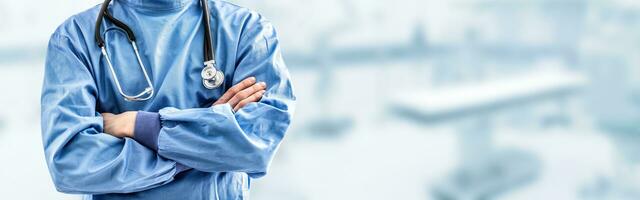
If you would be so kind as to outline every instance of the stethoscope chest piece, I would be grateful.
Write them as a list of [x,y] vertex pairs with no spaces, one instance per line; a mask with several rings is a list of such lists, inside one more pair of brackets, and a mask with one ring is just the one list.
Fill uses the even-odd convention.
[[203,69],[201,73],[201,76],[203,80],[203,84],[205,88],[209,89],[213,89],[217,88],[222,85],[222,84],[224,80],[224,74],[220,71],[215,68],[212,63],[207,63],[205,67]]

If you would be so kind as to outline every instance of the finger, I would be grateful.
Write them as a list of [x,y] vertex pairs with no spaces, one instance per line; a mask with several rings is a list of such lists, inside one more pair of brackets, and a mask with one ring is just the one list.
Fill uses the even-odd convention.
[[236,93],[237,93],[254,84],[255,84],[256,80],[255,77],[250,77],[245,79],[239,83],[233,86],[228,90],[215,102],[214,101],[214,105],[226,103],[229,99],[236,95]]
[[247,98],[253,94],[257,92],[266,88],[266,83],[262,82],[255,84],[254,85],[239,92],[228,101],[227,103],[229,103],[233,109],[240,101],[241,101]]
[[226,103],[229,99],[236,95],[236,93],[237,93],[254,84],[256,80],[255,77],[250,77],[245,79],[239,83],[233,86],[228,90],[215,102],[214,101],[214,105]]
[[248,104],[252,102],[258,102],[262,97],[266,91],[267,90],[261,90],[253,94],[249,97],[239,102],[234,108],[234,112],[236,112],[243,107]]
[[253,94],[257,92],[266,88],[266,84],[263,82],[255,84],[254,85],[239,92],[226,103],[229,103],[232,108],[236,108],[234,107],[241,101],[249,97]]

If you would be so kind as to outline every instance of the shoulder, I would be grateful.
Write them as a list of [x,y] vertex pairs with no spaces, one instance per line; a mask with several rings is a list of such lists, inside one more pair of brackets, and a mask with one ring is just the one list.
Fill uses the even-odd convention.
[[259,34],[268,34],[273,33],[275,37],[275,31],[272,24],[270,20],[269,20],[261,14],[253,10],[228,2],[224,1],[212,0],[214,11],[217,16],[223,24],[223,26],[228,26],[239,31],[241,38],[248,36]]
[[235,22],[240,22],[249,19],[256,20],[261,18],[265,20],[259,13],[255,11],[248,8],[237,5],[226,1],[212,0],[211,2],[216,13],[221,17],[232,20],[240,20]]
[[88,66],[89,60],[88,52],[90,47],[89,43],[95,42],[92,37],[94,32],[93,28],[101,5],[96,5],[86,10],[71,16],[59,25],[51,35],[48,43],[47,52],[46,66],[59,67],[63,66],[56,66],[52,63],[58,62],[62,62],[61,58],[65,58],[67,56],[72,55],[84,64]]
[[99,4],[81,12],[75,14],[69,17],[59,25],[52,34],[51,38],[76,38],[80,36],[90,35],[93,31],[93,29],[101,4]]

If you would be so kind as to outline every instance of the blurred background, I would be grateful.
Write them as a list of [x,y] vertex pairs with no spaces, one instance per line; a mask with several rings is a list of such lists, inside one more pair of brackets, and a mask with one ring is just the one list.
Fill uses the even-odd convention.
[[[280,0],[238,0],[232,2],[258,11],[272,21],[279,33],[285,59],[292,74],[299,102],[294,122],[267,176],[252,182],[252,199],[311,200],[338,199],[407,199],[411,200],[480,199],[640,199],[640,2],[635,0]],[[0,199],[80,199],[79,196],[61,194],[55,191],[45,165],[39,126],[39,99],[47,40],[56,27],[70,16],[102,2],[98,0],[36,1],[0,0],[0,138]]]

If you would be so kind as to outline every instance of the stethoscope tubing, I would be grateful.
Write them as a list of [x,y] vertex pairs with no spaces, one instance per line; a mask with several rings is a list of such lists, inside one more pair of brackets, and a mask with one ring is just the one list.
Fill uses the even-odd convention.
[[[99,12],[95,27],[95,38],[96,42],[107,62],[111,76],[113,77],[117,89],[121,96],[128,101],[145,101],[150,99],[154,96],[155,90],[153,84],[139,53],[135,35],[131,28],[121,21],[110,15],[107,10],[111,0],[105,0]],[[116,26],[124,30],[136,56],[138,64],[144,75],[147,86],[143,91],[136,95],[129,95],[124,92],[116,72],[115,71],[111,60],[106,50],[106,44],[100,33],[102,22],[105,18],[112,22]],[[203,86],[208,89],[213,89],[219,87],[222,83],[224,79],[224,75],[221,71],[217,70],[217,66],[215,60],[215,51],[212,45],[212,39],[210,27],[210,15],[208,7],[207,0],[201,0],[200,2],[202,7],[205,30],[203,49],[204,53],[204,67],[201,74],[203,81]]]

